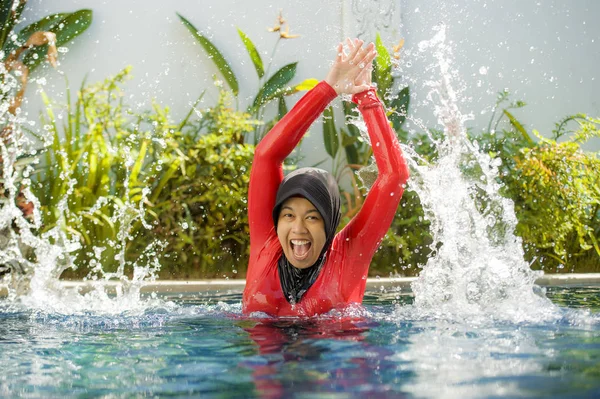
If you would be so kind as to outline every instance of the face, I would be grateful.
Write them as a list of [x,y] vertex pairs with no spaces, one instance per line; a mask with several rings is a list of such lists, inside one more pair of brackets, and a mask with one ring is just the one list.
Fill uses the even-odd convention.
[[313,265],[317,260],[325,244],[326,240],[325,227],[323,219],[317,209],[311,202],[304,198],[298,197],[292,197],[284,202],[280,211],[277,228],[277,234],[285,255],[289,262],[297,268],[304,269]]

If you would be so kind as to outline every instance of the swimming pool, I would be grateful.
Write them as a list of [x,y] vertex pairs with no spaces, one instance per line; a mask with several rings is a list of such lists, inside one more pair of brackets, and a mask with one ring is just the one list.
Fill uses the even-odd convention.
[[498,397],[598,397],[600,393],[600,287],[549,287],[547,295],[557,307],[557,318],[515,322],[499,320],[492,317],[460,320],[417,313],[409,288],[389,288],[368,291],[363,306],[306,320],[290,319],[273,319],[259,315],[241,316],[241,287],[196,293],[147,295],[142,300],[144,306],[113,314],[84,311],[67,314],[42,311],[0,299],[0,397],[127,397],[296,398]]

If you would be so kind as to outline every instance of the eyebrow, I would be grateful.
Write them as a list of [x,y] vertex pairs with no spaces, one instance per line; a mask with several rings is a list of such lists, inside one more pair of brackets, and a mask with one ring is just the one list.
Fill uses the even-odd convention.
[[[291,211],[295,211],[294,210],[292,207],[288,206],[282,206],[280,212],[284,210],[285,209],[287,209]],[[305,213],[311,213],[316,212],[320,214],[318,210],[314,208],[309,210]]]

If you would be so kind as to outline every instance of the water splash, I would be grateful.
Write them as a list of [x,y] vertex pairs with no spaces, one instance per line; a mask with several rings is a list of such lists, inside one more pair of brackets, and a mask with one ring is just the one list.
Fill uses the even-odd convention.
[[[65,289],[58,279],[67,268],[75,267],[72,254],[80,247],[76,237],[69,237],[64,231],[65,215],[69,212],[67,200],[74,190],[75,181],[67,173],[61,177],[68,183],[68,190],[58,205],[60,219],[54,228],[42,234],[37,231],[43,227],[40,202],[32,193],[30,175],[34,173],[33,163],[27,160],[37,159],[39,142],[34,142],[21,128],[29,123],[18,111],[13,114],[9,110],[19,83],[0,63],[0,74],[3,78],[3,83],[0,87],[0,125],[2,129],[0,137],[0,166],[2,174],[0,182],[2,189],[0,193],[0,275],[4,274],[1,281],[8,286],[8,301],[18,309],[33,309],[48,313],[65,314],[79,314],[89,312],[104,314],[134,313],[141,314],[150,306],[163,306],[162,302],[155,298],[141,300],[140,291],[143,285],[154,280],[160,267],[155,254],[160,247],[160,243],[154,242],[147,247],[138,261],[133,264],[133,278],[126,276],[125,250],[127,242],[133,239],[131,232],[134,223],[138,222],[149,228],[145,221],[144,199],[149,193],[148,188],[142,191],[142,199],[137,204],[130,200],[129,189],[129,180],[134,161],[132,154],[126,157],[125,201],[116,211],[110,222],[119,226],[116,247],[120,250],[116,258],[119,264],[117,270],[111,273],[105,271],[100,262],[93,264],[89,279],[99,283],[93,285],[90,292],[82,293],[76,289]],[[31,215],[25,215],[18,203],[22,198],[31,205]],[[52,137],[47,131],[40,141],[46,146],[52,145]],[[109,292],[103,282],[117,281],[115,292]],[[102,248],[96,248],[96,257],[100,259]],[[97,207],[103,206],[101,197]]]
[[[3,78],[3,84],[1,88],[0,121],[2,132],[0,139],[0,166],[2,171],[0,201],[0,231],[2,235],[0,242],[0,262],[5,272],[10,271],[9,290],[9,300],[30,291],[30,282],[39,265],[31,258],[39,259],[40,272],[50,278],[61,272],[62,268],[48,265],[68,265],[70,260],[68,253],[72,248],[58,229],[52,230],[40,237],[33,232],[42,226],[39,203],[31,192],[29,177],[33,170],[32,163],[25,161],[36,154],[34,143],[23,133],[21,126],[27,122],[20,114],[19,110],[12,114],[9,109],[14,100],[15,93],[19,86],[15,78],[6,69],[4,64],[0,64],[0,74]],[[32,213],[28,218],[18,205],[21,194],[27,202],[33,204]]]
[[445,26],[440,24],[433,39],[419,43],[419,51],[432,50],[439,65],[440,80],[427,83],[430,88],[428,99],[433,103],[439,123],[444,129],[444,139],[437,141],[439,159],[432,166],[422,161],[410,148],[404,147],[412,172],[409,185],[419,196],[431,225],[433,240],[433,254],[412,286],[415,296],[414,310],[422,316],[461,320],[466,317],[508,320],[518,322],[523,320],[557,318],[556,307],[543,294],[543,290],[534,284],[541,272],[533,272],[525,261],[521,239],[513,234],[517,223],[513,203],[499,194],[498,171],[500,161],[480,152],[477,143],[468,140],[464,122],[470,118],[461,114],[458,105],[457,95],[452,86],[453,77],[448,56],[450,48],[446,43]]

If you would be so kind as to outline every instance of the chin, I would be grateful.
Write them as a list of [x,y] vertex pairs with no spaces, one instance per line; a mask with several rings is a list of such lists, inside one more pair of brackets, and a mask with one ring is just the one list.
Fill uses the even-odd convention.
[[315,263],[318,259],[318,257],[311,256],[306,259],[300,260],[296,259],[293,257],[293,253],[289,254],[286,253],[285,255],[291,265],[298,269],[306,269],[310,267],[315,264]]

